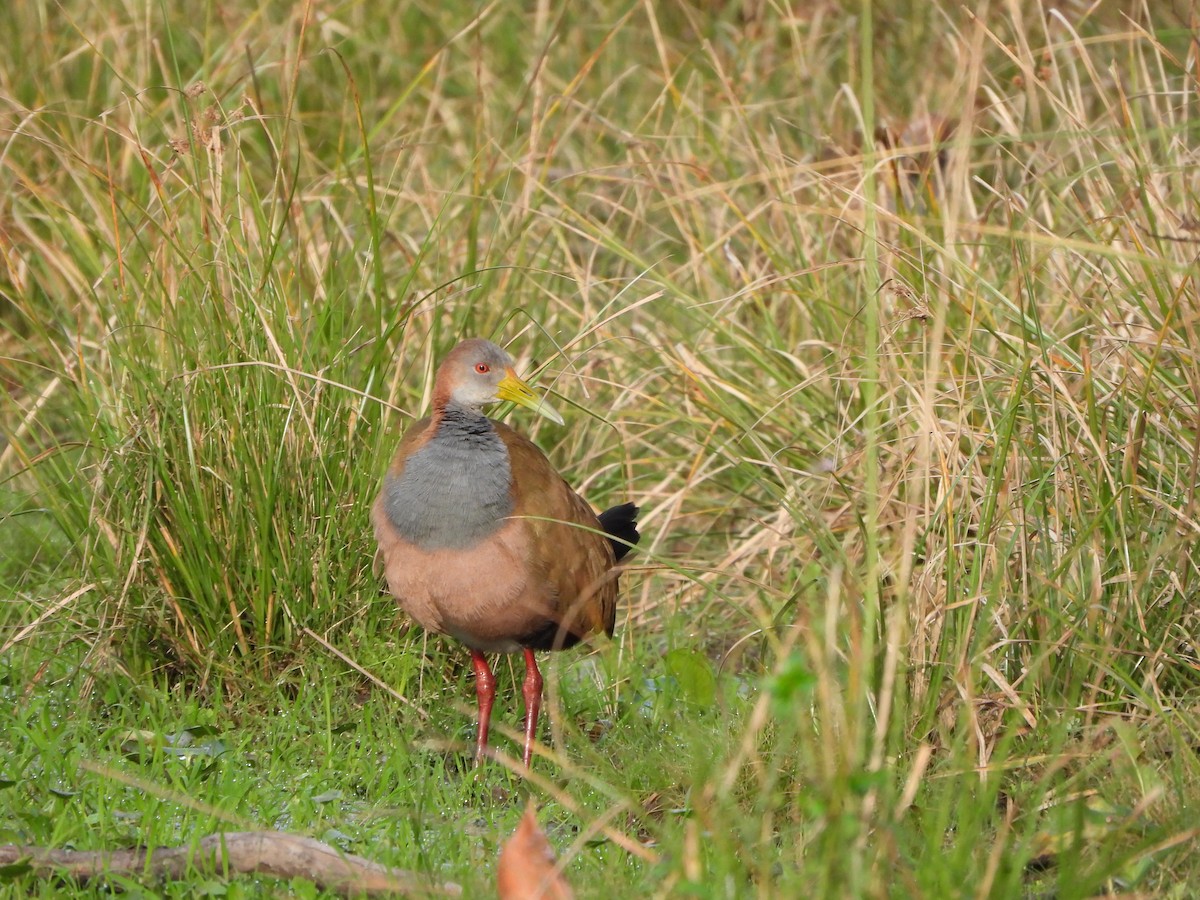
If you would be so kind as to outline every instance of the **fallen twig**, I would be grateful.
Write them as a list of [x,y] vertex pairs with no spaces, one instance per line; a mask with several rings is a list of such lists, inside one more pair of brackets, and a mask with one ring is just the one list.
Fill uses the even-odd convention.
[[0,867],[26,863],[39,878],[65,874],[84,881],[115,875],[181,880],[193,869],[213,874],[237,873],[265,875],[283,879],[303,877],[322,888],[350,896],[461,896],[461,887],[453,883],[436,884],[405,870],[388,867],[355,855],[344,853],[325,843],[313,839],[278,832],[260,831],[213,834],[202,838],[195,846],[107,851],[75,851],[11,845],[0,846]]

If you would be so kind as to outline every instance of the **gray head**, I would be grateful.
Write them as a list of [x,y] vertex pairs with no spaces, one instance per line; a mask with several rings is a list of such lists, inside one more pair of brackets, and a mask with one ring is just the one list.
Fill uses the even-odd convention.
[[533,392],[531,388],[515,374],[513,358],[504,350],[490,341],[476,338],[462,341],[444,359],[437,372],[434,389],[434,407],[443,410],[448,404],[479,412],[484,405],[501,400],[510,401],[547,417],[561,425],[564,421],[553,408]]

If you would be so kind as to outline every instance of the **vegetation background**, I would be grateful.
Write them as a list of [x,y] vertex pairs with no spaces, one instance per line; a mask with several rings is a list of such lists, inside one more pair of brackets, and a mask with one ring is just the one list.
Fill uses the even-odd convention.
[[[89,849],[185,845],[216,830],[285,829],[488,896],[497,847],[531,795],[581,897],[1194,896],[1200,889],[1200,621],[1198,617],[1198,63],[1195,3],[980,2],[519,2],[370,4],[351,0],[198,4],[23,0],[0,8],[0,657],[0,842]],[[511,760],[521,703],[501,665],[499,761],[471,772],[472,694],[463,650],[407,627],[374,574],[367,511],[400,430],[424,408],[435,362],[463,335],[499,338],[568,414],[566,428],[514,416],[593,503],[638,501],[645,522],[612,643],[554,657],[547,745],[527,780]],[[135,896],[316,896],[316,887],[197,872],[183,883],[112,879]],[[65,887],[16,868],[0,872],[0,891],[57,897]]]

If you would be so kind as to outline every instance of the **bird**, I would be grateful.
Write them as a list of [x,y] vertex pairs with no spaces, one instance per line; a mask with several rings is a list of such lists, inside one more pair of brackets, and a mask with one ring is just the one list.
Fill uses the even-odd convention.
[[619,563],[639,540],[636,504],[626,502],[598,513],[567,484],[538,446],[508,426],[485,416],[483,406],[506,400],[564,425],[563,418],[516,375],[513,357],[492,341],[473,338],[462,341],[443,359],[434,377],[431,414],[410,427],[401,439],[371,513],[381,566],[389,589],[401,608],[426,631],[449,636],[466,645],[472,659],[478,708],[475,761],[478,766],[486,756],[496,681],[485,654],[523,653],[526,667],[522,690],[526,708],[523,761],[530,768],[541,702],[542,680],[534,651],[567,649],[600,632],[612,637],[615,623]]

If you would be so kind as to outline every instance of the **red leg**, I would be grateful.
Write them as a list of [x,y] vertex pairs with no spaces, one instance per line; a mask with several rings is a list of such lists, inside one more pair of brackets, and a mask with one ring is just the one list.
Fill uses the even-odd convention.
[[485,657],[479,652],[472,649],[471,654],[473,666],[476,677],[476,689],[479,714],[477,732],[476,765],[480,764],[484,758],[488,742],[490,718],[495,696],[495,679]]
[[543,684],[534,654],[531,649],[525,648],[526,674],[523,686],[523,692],[526,708],[525,737],[523,760],[526,768],[530,767],[532,756],[533,744],[536,738],[538,719],[540,709],[542,688]]

